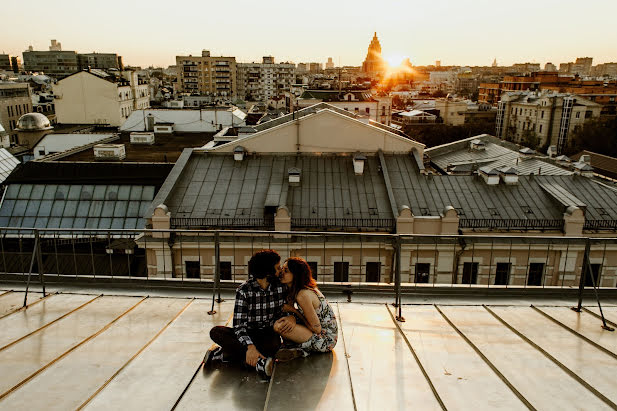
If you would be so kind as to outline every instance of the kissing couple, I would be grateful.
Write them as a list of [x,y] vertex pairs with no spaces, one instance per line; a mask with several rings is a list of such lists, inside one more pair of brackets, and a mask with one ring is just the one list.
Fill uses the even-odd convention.
[[[334,311],[318,288],[307,262],[300,257],[290,257],[281,265],[281,256],[275,250],[261,250],[253,255],[248,264],[249,279],[237,288],[233,318],[233,327],[217,326],[210,330],[210,337],[218,345],[208,350],[204,358],[204,370],[208,370],[214,362],[228,362],[243,364],[256,370],[262,377],[269,379],[272,373],[275,360],[286,361],[316,353],[330,352],[336,344],[338,336],[338,328]],[[284,342],[284,348],[282,348],[281,336]]]

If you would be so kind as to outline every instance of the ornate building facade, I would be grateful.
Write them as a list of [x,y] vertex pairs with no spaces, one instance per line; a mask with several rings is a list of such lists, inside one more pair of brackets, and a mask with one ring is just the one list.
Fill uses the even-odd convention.
[[368,49],[367,55],[362,65],[362,71],[366,73],[375,74],[382,73],[385,71],[386,65],[381,55],[381,46],[379,41],[375,32]]

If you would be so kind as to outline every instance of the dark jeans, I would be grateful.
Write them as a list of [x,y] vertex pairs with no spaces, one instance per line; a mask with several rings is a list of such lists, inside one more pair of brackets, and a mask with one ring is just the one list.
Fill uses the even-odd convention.
[[[215,343],[222,347],[225,361],[230,361],[239,362],[245,364],[247,347],[242,344],[236,336],[233,328],[221,326],[215,326],[210,331],[210,337]],[[281,338],[272,328],[260,330],[249,330],[248,333],[259,352],[266,357],[273,357],[281,346]]]

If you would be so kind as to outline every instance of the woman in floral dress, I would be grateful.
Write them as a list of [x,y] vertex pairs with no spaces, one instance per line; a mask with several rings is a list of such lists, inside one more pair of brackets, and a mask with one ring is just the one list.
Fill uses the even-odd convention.
[[332,308],[318,288],[312,276],[310,268],[304,258],[292,257],[286,261],[281,270],[281,283],[286,284],[289,289],[287,298],[288,302],[283,309],[296,315],[303,324],[298,323],[290,331],[282,332],[278,321],[274,325],[274,330],[280,334],[286,341],[295,343],[294,348],[283,349],[278,352],[276,358],[282,361],[289,360],[301,356],[306,356],[313,352],[319,352],[323,353],[332,351],[337,342],[338,334],[338,327],[336,317]]

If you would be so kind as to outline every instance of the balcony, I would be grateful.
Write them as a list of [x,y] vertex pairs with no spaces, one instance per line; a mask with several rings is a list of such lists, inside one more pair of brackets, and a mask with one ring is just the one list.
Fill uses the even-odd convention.
[[[283,409],[293,400],[299,409],[611,409],[617,402],[617,333],[607,330],[617,322],[617,295],[614,287],[616,239],[545,237],[405,236],[382,234],[311,233],[263,231],[150,230],[3,230],[0,242],[0,406],[4,409]],[[246,254],[267,247],[278,249],[283,258],[295,254],[314,262],[319,285],[334,308],[340,331],[335,351],[276,365],[272,380],[263,382],[253,372],[223,364],[204,372],[201,361],[210,344],[209,328],[229,323],[233,309],[234,287],[246,277]],[[495,279],[508,277],[494,262],[508,262],[512,281],[495,285]],[[518,284],[515,279],[539,276],[541,285]],[[567,278],[581,273],[586,260],[590,276],[576,282]],[[26,305],[23,309],[28,274],[38,272],[41,266],[44,276],[31,275]],[[522,268],[544,261],[543,271]],[[607,321],[603,329],[596,292]],[[473,281],[463,285],[453,271]],[[457,281],[440,281],[444,272]],[[580,313],[569,309],[582,302]],[[146,260],[146,248],[155,259]],[[593,266],[602,260],[601,271]]]

